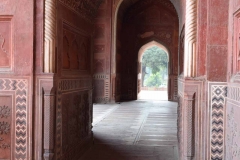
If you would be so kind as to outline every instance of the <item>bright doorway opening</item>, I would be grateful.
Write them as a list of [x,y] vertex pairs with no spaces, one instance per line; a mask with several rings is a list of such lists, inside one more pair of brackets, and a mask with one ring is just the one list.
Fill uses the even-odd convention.
[[166,48],[160,44],[154,41],[145,45],[140,49],[139,54],[139,68],[140,72],[138,75],[138,99],[141,100],[168,100],[168,65],[169,59],[168,52]]

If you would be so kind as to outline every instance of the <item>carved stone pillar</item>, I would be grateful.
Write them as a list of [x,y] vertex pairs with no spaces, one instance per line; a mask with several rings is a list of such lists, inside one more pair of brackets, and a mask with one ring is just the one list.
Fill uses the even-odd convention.
[[186,0],[186,13],[185,32],[185,41],[184,46],[185,44],[184,51],[184,77],[195,77],[196,75],[196,50],[197,32],[197,0]]
[[55,107],[55,96],[54,91],[47,89],[44,90],[43,101],[43,114],[44,112],[43,119],[43,131],[44,129],[43,136],[43,140],[44,138],[43,145],[44,152],[43,156],[45,160],[52,160],[54,155],[54,123],[55,117],[54,119],[55,113],[54,115]]
[[195,99],[194,94],[189,94],[191,95],[186,95],[184,96],[185,106],[185,111],[186,118],[184,124],[185,122],[185,135],[184,139],[185,143],[185,151],[184,155],[187,159],[188,160],[192,160],[194,157],[194,138],[194,132],[195,128],[194,123],[195,123],[194,118],[195,113],[194,110],[195,104],[194,106]]
[[44,68],[43,68],[45,73],[54,73],[55,71],[55,47],[56,29],[56,0],[45,0],[45,13],[44,32],[44,63],[43,61]]

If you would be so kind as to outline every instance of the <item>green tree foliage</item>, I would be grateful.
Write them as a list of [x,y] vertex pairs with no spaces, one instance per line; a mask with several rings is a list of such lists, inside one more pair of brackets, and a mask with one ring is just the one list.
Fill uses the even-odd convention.
[[168,57],[165,51],[155,46],[153,47],[152,47],[146,50],[143,55],[142,62],[142,66],[145,67],[145,66],[150,68],[152,69],[152,73],[154,74],[162,70],[167,68],[168,62]]
[[152,74],[147,78],[145,82],[145,86],[150,87],[159,87],[160,84],[161,86],[163,79],[162,79],[160,74],[158,71],[156,74]]
[[[159,82],[158,85],[158,87],[163,82],[164,76],[168,74],[168,58],[167,53],[163,50],[159,48],[158,49],[157,45],[146,50],[143,55],[142,62],[142,79],[144,82],[146,74],[150,74],[147,72],[147,68],[150,68],[152,75],[153,73],[152,78],[155,77],[155,78],[160,77],[160,81],[156,80],[154,81]],[[146,83],[146,86],[148,86],[149,83]],[[149,78],[152,76],[150,75],[148,76],[150,76]],[[161,80],[161,83],[160,82]]]

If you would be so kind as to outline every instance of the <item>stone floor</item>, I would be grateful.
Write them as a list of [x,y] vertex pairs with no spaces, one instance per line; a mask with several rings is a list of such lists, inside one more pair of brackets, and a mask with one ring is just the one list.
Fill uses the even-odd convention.
[[173,102],[163,101],[149,101],[139,100],[137,101],[126,102],[118,104],[94,105],[94,111],[93,130],[95,141],[93,148],[86,153],[80,160],[177,160],[177,104]]

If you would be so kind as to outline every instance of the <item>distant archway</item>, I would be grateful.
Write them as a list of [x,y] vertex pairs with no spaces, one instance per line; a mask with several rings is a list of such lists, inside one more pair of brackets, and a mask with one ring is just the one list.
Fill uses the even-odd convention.
[[169,58],[169,50],[163,45],[158,42],[157,42],[153,40],[154,41],[151,41],[147,43],[141,47],[138,53],[138,62],[141,62],[142,60],[143,53],[148,49],[154,46],[156,46],[160,48],[166,52],[168,56],[168,60]]
[[[161,88],[151,88],[155,90],[153,91],[159,91],[157,92],[152,92],[148,91],[150,94],[155,94],[150,97],[146,96],[147,91],[146,90],[149,90],[145,87],[144,91],[145,89],[144,93],[140,91],[142,91],[143,86],[142,86],[144,79],[142,79],[142,61],[144,53],[149,49],[153,47],[157,47],[162,50],[167,54],[167,62],[169,62],[169,51],[165,46],[160,43],[153,40],[147,43],[140,48],[138,54],[138,77],[137,81],[138,85],[138,99],[148,99],[163,100],[168,100],[168,98],[167,89]],[[169,65],[167,65],[167,68],[169,72]],[[160,93],[162,97],[159,97],[160,95]],[[168,82],[168,80],[166,81]],[[168,85],[168,83],[166,84]],[[165,92],[166,90],[166,94]],[[158,93],[159,95],[157,95]]]

